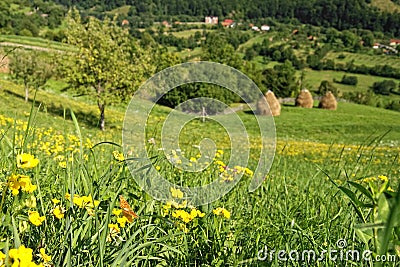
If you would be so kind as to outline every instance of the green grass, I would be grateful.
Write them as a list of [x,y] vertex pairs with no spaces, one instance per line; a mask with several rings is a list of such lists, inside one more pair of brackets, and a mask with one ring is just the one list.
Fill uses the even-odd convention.
[[258,33],[260,34],[255,34],[255,36],[251,38],[246,42],[240,45],[239,48],[239,49],[243,49],[249,47],[250,47],[256,43],[262,43],[265,38],[269,38],[268,39],[272,37],[273,39],[274,35],[273,33]]
[[[203,30],[201,29],[189,29],[191,30],[177,31],[178,32],[173,31],[169,32],[176,37],[181,38],[189,38],[190,36],[194,36],[196,32],[199,32],[201,35],[203,32]],[[210,31],[209,29],[208,31]]]
[[394,3],[390,0],[372,0],[370,4],[371,5],[376,7],[384,11],[389,12],[400,12],[400,6]]
[[[346,52],[329,52],[325,58],[334,60],[337,63],[347,63],[353,61],[355,65],[364,65],[370,67],[372,67],[376,65],[384,65],[386,64],[391,66],[392,67],[396,68],[400,68],[400,62],[399,57],[386,55],[385,54],[379,55],[358,54]],[[343,55],[346,57],[342,59],[337,58],[339,55]]]
[[[279,266],[284,263],[276,258],[266,262],[257,259],[257,253],[266,247],[270,250],[305,250],[314,249],[319,253],[325,249],[336,249],[338,239],[347,240],[346,249],[375,250],[373,244],[366,245],[355,233],[355,228],[360,222],[358,215],[349,203],[354,196],[365,202],[359,193],[345,197],[333,183],[348,187],[348,182],[372,176],[387,175],[393,188],[397,189],[397,180],[400,163],[398,158],[400,134],[397,112],[340,102],[337,111],[298,108],[283,105],[281,116],[275,118],[277,141],[274,161],[266,179],[255,192],[247,192],[251,177],[245,175],[230,192],[215,202],[197,207],[205,217],[196,216],[186,223],[173,212],[192,212],[192,208],[177,208],[155,200],[140,187],[135,179],[145,178],[148,185],[154,182],[156,172],[143,165],[138,147],[124,147],[126,161],[114,157],[115,151],[120,152],[123,105],[107,109],[107,118],[114,120],[105,133],[101,133],[90,120],[97,108],[87,99],[76,99],[67,94],[61,96],[59,91],[63,84],[52,81],[45,91],[39,91],[36,99],[42,106],[34,118],[28,116],[32,104],[24,102],[21,87],[3,79],[0,83],[0,178],[1,185],[0,213],[3,220],[0,226],[0,249],[4,252],[22,244],[31,249],[35,262],[44,262],[37,255],[41,246],[51,255],[54,266],[199,266]],[[164,157],[172,152],[156,150],[162,145],[159,139],[160,127],[171,109],[156,106],[148,119],[141,111],[135,113],[131,120],[147,120],[148,137],[155,137],[155,145],[146,142],[153,164],[166,179],[179,185],[201,184],[207,181],[224,179],[220,165],[230,161],[229,137],[221,126],[211,120],[204,122],[196,120],[186,124],[177,138],[187,156],[197,157],[198,150],[192,146],[207,137],[216,141],[217,148],[223,150],[202,173],[187,172],[183,163],[175,169]],[[259,140],[254,115],[245,111],[237,113],[247,129],[251,146],[242,145],[242,150],[251,149],[249,163],[245,166],[254,171],[258,161]],[[117,224],[117,218],[125,218],[112,212],[119,207],[118,195],[123,195],[139,217],[112,234],[110,224]],[[37,188],[30,193],[17,189],[19,194],[14,197],[4,184],[14,189],[15,185],[5,183],[13,173],[26,175]],[[15,156],[23,151],[33,155],[41,161],[35,168],[18,168]],[[29,219],[29,211],[36,211],[47,219],[40,225],[35,227]],[[86,205],[80,204],[81,196],[90,196],[99,202],[95,208],[90,200]],[[214,215],[213,209],[222,207],[229,211],[231,216]],[[184,200],[172,195],[168,186],[162,192],[181,205]],[[52,213],[57,206],[65,209],[64,218],[58,219]],[[318,266],[338,266],[338,262],[333,262],[326,259]],[[234,113],[222,117],[227,124],[233,120]],[[66,111],[64,119],[64,108],[71,108],[78,118]],[[73,201],[65,197],[65,193],[76,194]],[[305,266],[301,262],[291,261],[290,266]],[[35,197],[37,203],[34,207],[27,201]],[[95,146],[88,144],[87,137],[93,145],[101,141],[109,141]],[[182,189],[184,198],[189,196],[189,190]],[[370,210],[362,207],[361,213],[366,215]],[[26,131],[30,117],[32,130]],[[227,174],[234,176],[235,171],[227,169]],[[55,204],[50,200],[57,198],[61,203]],[[127,167],[137,170],[132,175]],[[199,161],[191,164],[206,164]],[[230,135],[238,130],[233,128]]]
[[182,59],[188,60],[199,59],[201,55],[202,51],[203,50],[199,47],[197,47],[192,50],[190,49],[184,49],[180,52],[178,52],[178,53]]
[[52,41],[37,37],[18,36],[14,35],[0,35],[0,41],[0,45],[2,45],[1,43],[6,42],[16,44],[31,46],[43,48],[54,49],[52,50],[70,51],[75,49],[71,47],[66,44],[60,43],[61,42]]
[[105,13],[109,14],[116,15],[116,14],[124,16],[127,16],[129,12],[131,6],[129,5],[125,5],[120,7],[107,12]]
[[306,74],[305,79],[306,85],[309,85],[309,89],[314,90],[318,89],[319,85],[320,85],[321,81],[326,80],[333,82],[334,79],[340,81],[344,75],[351,76],[355,76],[358,78],[358,82],[356,86],[344,85],[345,84],[335,83],[334,86],[337,87],[341,92],[360,91],[366,91],[372,86],[374,82],[385,80],[393,80],[398,84],[400,80],[376,76],[359,74],[355,74],[343,72],[335,71],[318,71],[307,69],[306,68],[305,73]]

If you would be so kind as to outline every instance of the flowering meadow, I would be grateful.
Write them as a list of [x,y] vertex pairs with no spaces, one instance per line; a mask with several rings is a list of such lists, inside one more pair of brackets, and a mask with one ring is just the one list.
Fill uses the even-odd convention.
[[[348,249],[371,249],[376,255],[384,245],[392,254],[399,251],[398,235],[392,232],[387,239],[380,239],[383,229],[371,225],[385,222],[396,195],[400,167],[399,146],[374,142],[367,144],[327,144],[311,141],[278,139],[274,163],[260,188],[251,193],[247,191],[247,185],[252,176],[256,159],[252,159],[248,166],[227,167],[229,147],[222,135],[217,152],[210,165],[202,174],[209,180],[219,180],[227,184],[238,174],[244,175],[235,188],[216,202],[197,207],[193,206],[182,191],[173,187],[169,188],[170,200],[164,203],[155,200],[139,188],[125,164],[136,155],[123,155],[118,139],[98,140],[81,131],[75,119],[75,131],[70,132],[48,127],[33,126],[30,116],[25,121],[0,115],[0,266],[240,266],[277,266],[283,263],[275,258],[266,263],[257,257],[258,252],[266,246],[272,249],[312,249],[319,251],[335,247],[339,239],[346,239]],[[165,152],[167,156],[157,158],[153,166],[175,183],[195,184],[200,179],[198,175],[177,170],[168,162],[172,159],[179,165],[183,154],[178,149]],[[350,266],[348,262],[334,262],[327,260],[311,263],[316,266]],[[186,153],[190,164],[196,164],[200,155],[193,150]],[[158,145],[157,137],[148,139],[149,147]],[[301,262],[293,261],[289,265],[304,266]],[[187,135],[192,137],[199,133],[197,129]],[[360,262],[364,266],[372,266],[372,262]],[[253,144],[257,144],[257,138],[250,136]]]

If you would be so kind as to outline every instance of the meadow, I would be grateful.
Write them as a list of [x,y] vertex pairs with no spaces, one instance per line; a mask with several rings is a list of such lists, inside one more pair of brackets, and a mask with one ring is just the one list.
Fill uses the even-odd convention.
[[[247,165],[229,169],[230,141],[225,129],[211,120],[194,120],[183,127],[179,139],[180,147],[170,151],[161,151],[160,128],[171,109],[156,106],[148,118],[146,143],[154,168],[171,182],[185,186],[214,181],[228,184],[242,175],[237,185],[227,194],[215,202],[195,207],[191,205],[188,191],[168,188],[169,201],[161,202],[154,199],[137,185],[136,178],[145,177],[152,181],[147,173],[150,166],[135,171],[132,175],[128,167],[133,163],[140,163],[141,159],[134,147],[128,153],[124,153],[121,137],[125,105],[109,109],[107,130],[101,133],[93,123],[98,114],[93,103],[49,90],[37,92],[35,102],[24,103],[22,88],[2,78],[0,85],[0,193],[0,266],[18,262],[49,266],[280,266],[286,264],[290,266],[373,266],[375,262],[353,258],[310,258],[302,259],[301,251],[312,250],[320,255],[329,250],[371,250],[373,256],[379,255],[388,245],[388,253],[394,255],[398,249],[398,237],[386,223],[392,223],[396,205],[400,160],[398,112],[341,102],[336,111],[297,108],[289,104],[282,107],[282,115],[275,118],[276,138],[275,157],[270,171],[261,186],[252,193],[247,190],[258,160],[259,134],[253,115],[246,110],[237,112],[249,136],[251,156]],[[179,167],[185,155],[191,165],[202,164],[197,146],[203,138],[211,138],[215,142],[217,150],[202,173],[184,171]],[[280,259],[272,250],[299,251],[299,255],[291,260]],[[233,119],[232,115],[224,115],[227,122]],[[171,165],[171,158],[178,166]]]

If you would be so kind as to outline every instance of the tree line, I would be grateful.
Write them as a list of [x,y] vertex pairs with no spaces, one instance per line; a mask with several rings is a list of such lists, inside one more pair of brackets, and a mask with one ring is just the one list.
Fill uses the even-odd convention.
[[376,31],[384,32],[396,36],[400,36],[400,14],[384,12],[370,5],[370,0],[255,0],[248,4],[248,2],[237,0],[219,0],[215,1],[207,0],[170,0],[166,1],[152,0],[137,1],[129,0],[118,0],[102,1],[84,0],[80,1],[74,0],[53,0],[57,3],[67,7],[76,6],[88,14],[93,15],[104,15],[104,11],[108,11],[126,5],[131,5],[128,16],[132,23],[145,22],[151,19],[161,21],[159,20],[202,21],[207,15],[217,16],[224,18],[228,17],[239,20],[247,20],[260,21],[266,18],[271,17],[283,21],[297,20],[301,23],[309,24],[326,27],[332,27],[341,30],[356,28],[361,28]]

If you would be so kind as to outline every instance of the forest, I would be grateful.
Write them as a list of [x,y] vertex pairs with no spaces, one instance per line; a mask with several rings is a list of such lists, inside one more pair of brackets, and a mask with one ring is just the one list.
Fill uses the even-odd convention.
[[[50,28],[60,25],[62,19],[69,8],[76,7],[86,16],[95,16],[99,18],[109,15],[112,10],[124,7],[128,10],[120,13],[120,19],[127,19],[131,25],[142,27],[150,26],[154,21],[203,21],[205,16],[217,16],[223,18],[232,18],[236,20],[257,22],[265,21],[269,18],[274,18],[281,22],[291,22],[296,21],[301,23],[334,28],[341,30],[355,28],[361,28],[381,32],[395,36],[400,36],[400,28],[396,26],[400,23],[400,14],[396,12],[392,13],[384,12],[369,4],[370,0],[286,0],[282,1],[274,0],[254,0],[250,6],[245,1],[233,0],[206,1],[194,0],[170,0],[166,1],[154,0],[137,1],[127,0],[94,1],[90,0],[36,0],[32,1],[22,0],[7,0],[0,3],[0,28],[5,28],[15,33],[27,27],[33,35],[37,34],[37,29],[46,24]],[[33,25],[28,25],[27,20],[22,14],[13,10],[14,5],[29,6],[40,12],[34,13]],[[47,14],[46,20],[39,14]]]

